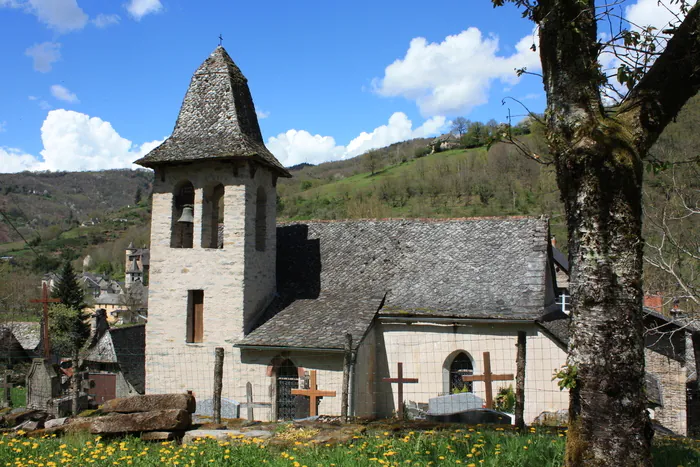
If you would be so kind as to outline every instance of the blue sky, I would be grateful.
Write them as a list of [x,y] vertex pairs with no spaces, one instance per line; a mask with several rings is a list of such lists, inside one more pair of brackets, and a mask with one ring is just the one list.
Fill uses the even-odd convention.
[[[516,78],[514,68],[524,66],[536,72],[540,66],[537,54],[528,50],[535,39],[532,26],[512,7],[494,9],[490,0],[432,1],[394,0],[342,2],[315,1],[283,2],[250,2],[199,0],[0,0],[0,55],[5,73],[0,73],[0,171],[39,170],[87,170],[126,167],[170,134],[192,73],[217,45],[219,33],[224,37],[223,45],[248,78],[266,144],[285,165],[351,157],[370,149],[413,137],[434,135],[448,130],[450,119],[459,115],[474,120],[504,120],[508,110],[500,102],[506,96],[516,97],[539,113],[546,102],[539,77]],[[634,4],[651,9],[657,0],[637,0]],[[524,113],[514,102],[507,104],[515,115]]]

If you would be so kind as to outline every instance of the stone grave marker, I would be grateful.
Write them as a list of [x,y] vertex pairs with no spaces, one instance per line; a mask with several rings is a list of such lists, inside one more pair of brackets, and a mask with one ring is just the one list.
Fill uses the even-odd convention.
[[[231,399],[221,397],[221,418],[227,419],[240,418],[240,404],[238,401]],[[195,415],[213,417],[214,413],[213,408],[213,399],[207,399],[203,400],[197,401],[197,405]]]
[[61,380],[59,375],[53,364],[43,359],[37,358],[32,361],[32,365],[26,377],[26,400],[28,408],[44,410],[50,410],[53,406],[53,400],[61,396]]
[[444,396],[440,396],[429,399],[428,410],[428,415],[444,415],[453,414],[470,410],[483,408],[484,400],[472,393],[459,393]]

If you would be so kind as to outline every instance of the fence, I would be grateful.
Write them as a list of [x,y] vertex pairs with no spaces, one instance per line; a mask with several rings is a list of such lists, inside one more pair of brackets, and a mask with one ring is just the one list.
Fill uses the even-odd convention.
[[[198,414],[213,417],[218,400],[215,373],[220,375],[220,413],[223,418],[252,418],[265,421],[303,418],[310,416],[379,418],[401,416],[406,418],[444,421],[481,422],[495,421],[494,416],[510,423],[563,422],[561,416],[568,408],[568,390],[561,390],[553,376],[566,362],[566,350],[546,329],[502,324],[488,327],[464,327],[444,326],[422,329],[416,325],[382,324],[349,349],[286,349],[238,348],[233,345],[162,343],[144,347],[144,325],[113,329],[84,353],[80,376],[89,382],[82,384],[86,403],[98,404],[107,399],[145,393],[178,393],[191,391],[197,398]],[[40,347],[31,351],[8,346],[6,339],[0,348],[0,363],[5,365],[11,384],[16,387],[27,385],[27,403],[38,408],[69,410],[71,368],[33,358],[40,355]],[[687,428],[686,368],[683,362],[647,351],[647,361],[657,377],[648,384],[658,384],[658,400],[650,402],[654,417],[676,432],[685,433]],[[507,418],[490,412],[469,410],[490,407],[511,415]],[[223,362],[217,356],[217,347],[223,348]],[[136,341],[123,336],[130,332],[137,336]]]

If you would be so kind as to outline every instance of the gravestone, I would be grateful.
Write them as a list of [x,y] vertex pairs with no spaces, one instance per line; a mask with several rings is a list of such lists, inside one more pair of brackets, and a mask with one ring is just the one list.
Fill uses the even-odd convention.
[[485,401],[481,398],[477,397],[474,393],[467,392],[436,397],[429,399],[428,415],[447,415],[467,411],[465,410],[482,409]]
[[511,415],[491,409],[480,408],[478,409],[471,409],[455,413],[439,415],[429,415],[428,420],[443,423],[456,423],[472,425],[481,424],[489,424],[508,425],[512,424],[513,418]]
[[44,410],[50,410],[53,406],[53,399],[61,396],[61,379],[54,365],[43,359],[34,359],[26,378],[26,400],[28,408]]
[[[229,419],[240,418],[240,402],[230,399],[221,397],[221,418]],[[213,399],[207,399],[205,400],[197,401],[197,405],[195,415],[213,417]]]

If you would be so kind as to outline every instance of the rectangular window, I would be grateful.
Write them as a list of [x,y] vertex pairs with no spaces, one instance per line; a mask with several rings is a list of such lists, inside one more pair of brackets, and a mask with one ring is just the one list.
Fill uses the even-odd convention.
[[187,317],[187,328],[186,343],[199,343],[203,342],[203,307],[204,297],[203,290],[188,290]]

